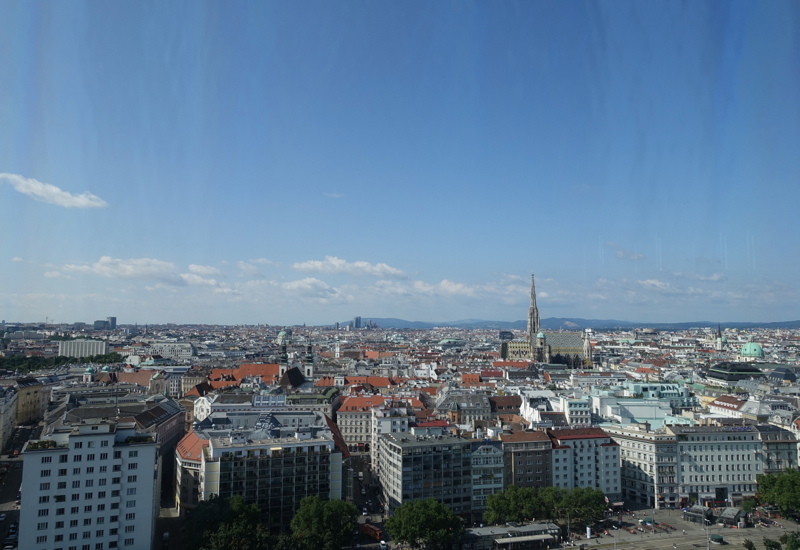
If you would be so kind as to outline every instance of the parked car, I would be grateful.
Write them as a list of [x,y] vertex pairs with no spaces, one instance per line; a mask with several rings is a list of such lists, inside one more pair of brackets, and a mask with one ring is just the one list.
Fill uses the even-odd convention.
[[362,516],[363,514],[364,516],[368,515],[368,512],[366,508],[363,508]]
[[381,540],[380,543],[380,549],[383,550],[387,550],[388,548],[388,546],[384,540]]
[[6,518],[6,514],[4,513],[0,513],[0,522],[3,522]]

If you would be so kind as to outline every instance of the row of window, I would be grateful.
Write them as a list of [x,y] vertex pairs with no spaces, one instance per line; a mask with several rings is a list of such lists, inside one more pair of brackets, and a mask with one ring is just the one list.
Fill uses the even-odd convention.
[[[38,523],[37,530],[48,530],[48,525],[47,521],[42,523]],[[127,525],[124,530],[125,533],[132,533],[135,529],[135,525]],[[95,537],[105,537],[105,530],[100,529],[95,531]],[[77,540],[78,536],[78,532],[68,533],[69,540]],[[58,542],[64,540],[64,534],[56,534],[53,541]],[[109,536],[114,536],[118,535],[118,528],[113,528],[109,530]],[[91,531],[84,531],[82,538],[86,539],[92,536]],[[85,521],[84,525],[90,525],[92,522],[86,523]]]
[[[40,491],[49,491],[51,486],[50,482],[40,483]],[[138,479],[138,475],[130,475],[126,477],[128,483],[135,483]],[[84,486],[88,488],[93,487],[95,479],[90,479],[84,481]],[[81,480],[73,480],[72,484],[72,488],[80,488],[81,484]],[[105,486],[108,479],[102,478],[97,480],[99,486]],[[58,482],[57,487],[59,489],[66,489],[66,482]],[[49,496],[40,497],[40,503],[49,501]]]
[[[51,477],[51,470],[47,469],[45,470],[41,470],[40,477]],[[134,470],[138,469],[138,463],[128,463],[128,470]],[[58,476],[68,476],[66,468],[58,470]],[[74,468],[72,474],[73,475],[81,475],[81,468]],[[94,467],[86,467],[86,474],[94,474]],[[114,465],[111,470],[115,472],[121,471],[121,465]],[[107,472],[107,466],[99,466],[99,473]]]
[[[124,546],[134,546],[134,538],[129,538],[124,540]],[[37,543],[47,543],[47,537],[48,536],[45,535],[37,537]],[[107,544],[109,549],[113,549],[118,547],[117,541],[111,541]],[[100,542],[95,544],[95,550],[105,550],[104,543]],[[81,546],[81,550],[91,550],[91,544],[85,544]],[[66,549],[69,550],[78,550],[78,546],[71,546]],[[60,547],[53,550],[63,550],[65,549]]]

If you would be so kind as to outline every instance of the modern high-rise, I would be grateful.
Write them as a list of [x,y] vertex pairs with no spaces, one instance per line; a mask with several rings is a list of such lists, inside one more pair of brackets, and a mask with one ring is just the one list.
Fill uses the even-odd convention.
[[398,507],[408,501],[433,498],[444,504],[455,514],[469,516],[472,511],[472,441],[463,438],[449,435],[421,435],[396,433],[383,435],[378,439],[381,468],[381,483],[384,501],[390,514]]
[[352,327],[355,329],[359,329],[362,327],[361,320],[361,316],[357,316],[353,318]]
[[117,318],[115,317],[107,317],[106,321],[108,325],[108,329],[111,330],[115,330],[116,328],[117,322]]
[[159,496],[156,483],[158,475],[157,434],[137,433],[133,423],[117,423],[109,420],[60,427],[43,439],[29,441],[22,450],[24,463],[20,515],[20,547],[28,550],[79,549],[102,550],[120,548],[127,550],[149,550],[153,541],[155,520],[159,509]]

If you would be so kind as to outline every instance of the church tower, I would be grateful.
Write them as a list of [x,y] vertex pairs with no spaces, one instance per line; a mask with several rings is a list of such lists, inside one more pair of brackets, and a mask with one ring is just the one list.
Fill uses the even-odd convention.
[[539,312],[536,303],[536,296],[534,280],[534,275],[532,272],[531,277],[531,301],[528,314],[527,337],[528,342],[532,351],[536,346],[536,336],[540,331],[540,327]]
[[304,371],[304,375],[307,380],[311,380],[313,378],[314,364],[314,357],[312,347],[310,343],[307,347],[307,351],[305,360]]
[[282,377],[288,369],[288,361],[289,361],[286,342],[284,341],[281,345],[281,352],[279,366],[279,376]]

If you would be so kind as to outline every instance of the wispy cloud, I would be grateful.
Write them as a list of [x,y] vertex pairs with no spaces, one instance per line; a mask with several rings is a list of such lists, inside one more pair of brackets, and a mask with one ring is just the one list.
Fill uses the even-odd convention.
[[188,269],[192,273],[203,276],[208,276],[225,277],[224,273],[219,269],[214,267],[194,264],[190,264]]
[[80,265],[74,264],[67,264],[62,269],[66,271],[89,274],[118,279],[149,279],[175,285],[181,285],[186,284],[184,279],[177,274],[174,263],[148,258],[124,259],[115,259],[108,256],[102,256],[97,263]]
[[18,257],[15,257],[10,260],[13,262],[23,262],[24,260],[22,258]]
[[690,280],[705,281],[711,281],[715,282],[724,280],[725,278],[724,273],[715,273],[708,276],[704,276],[696,273],[690,272],[672,272],[673,276],[677,278]]
[[236,263],[242,274],[240,275],[246,275],[252,277],[261,278],[265,277],[258,271],[258,267],[248,262],[240,261]]
[[72,277],[61,273],[58,271],[48,271],[44,273],[44,276],[48,278],[61,278],[72,279]]
[[645,257],[643,254],[625,249],[622,247],[611,241],[605,244],[605,246],[614,250],[615,251],[615,255],[619,258],[637,261],[645,259]]
[[98,208],[108,206],[106,202],[92,193],[86,192],[76,195],[65,191],[53,185],[30,178],[26,178],[16,174],[0,173],[0,181],[4,180],[11,184],[15,190],[36,200],[39,201],[68,208]]
[[295,263],[290,266],[294,269],[302,272],[321,273],[343,273],[356,276],[369,276],[399,278],[406,278],[407,276],[402,270],[392,267],[384,263],[373,264],[363,261],[350,262],[333,256],[326,256],[324,260],[311,260],[304,262]]
[[324,193],[325,196],[336,199],[341,198],[345,195],[341,193]]
[[255,259],[251,259],[247,261],[252,264],[256,264],[269,265],[274,264],[274,262],[268,259],[264,258],[259,258]]

